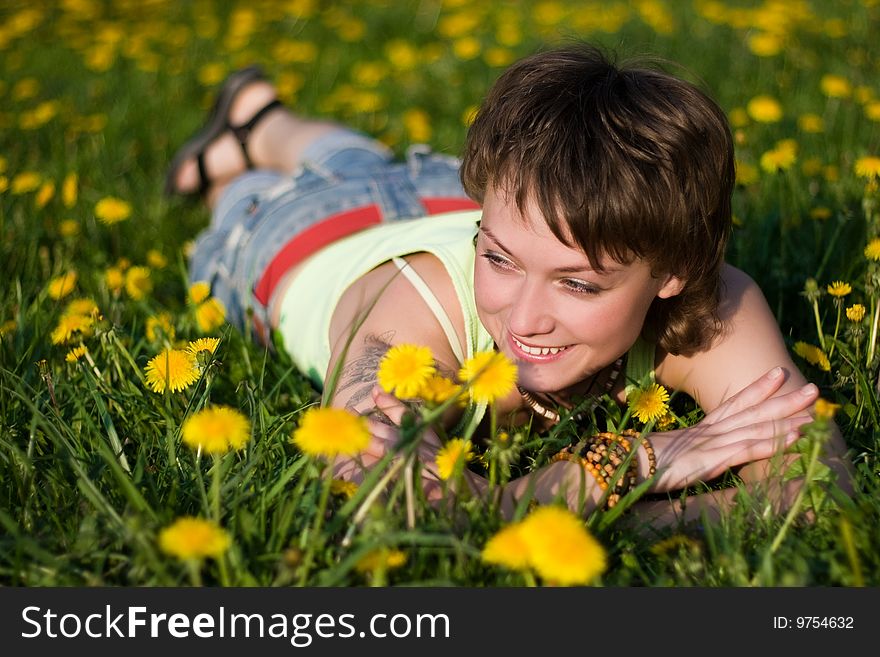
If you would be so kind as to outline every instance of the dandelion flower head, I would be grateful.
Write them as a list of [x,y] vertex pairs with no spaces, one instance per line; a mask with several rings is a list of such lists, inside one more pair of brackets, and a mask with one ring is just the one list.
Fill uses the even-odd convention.
[[466,464],[473,459],[472,445],[469,440],[464,440],[460,438],[453,438],[446,443],[438,452],[435,460],[438,471],[438,476],[443,480],[448,480],[454,473],[458,463]]
[[517,367],[504,353],[492,351],[479,352],[471,358],[466,360],[459,372],[459,377],[466,385],[471,399],[478,403],[492,403],[508,395],[513,389],[517,379]]
[[181,517],[169,526],[164,528],[159,535],[159,546],[162,552],[183,560],[202,559],[207,557],[216,558],[220,556],[229,548],[231,541],[229,534],[211,521],[192,517]]
[[799,356],[811,364],[818,367],[824,371],[830,371],[830,362],[826,354],[818,347],[799,340],[793,347],[793,351]]
[[521,523],[513,523],[503,528],[489,539],[482,551],[481,557],[484,562],[495,565],[499,565],[514,570],[527,570],[530,564],[528,546],[521,533]]
[[873,238],[864,249],[864,255],[869,259],[875,261],[880,261],[880,238]]
[[866,309],[864,305],[860,304],[855,304],[845,309],[846,317],[851,321],[855,323],[861,322],[865,315]]
[[146,366],[145,370],[148,387],[157,393],[162,393],[167,390],[173,392],[182,391],[198,380],[200,373],[194,356],[187,351],[175,349],[167,349],[151,359]]
[[520,532],[523,541],[526,545],[531,565],[544,580],[561,585],[575,585],[588,583],[605,570],[607,561],[605,550],[587,530],[582,521],[569,511],[557,506],[543,506],[533,512],[523,520]]
[[656,383],[651,383],[647,388],[635,390],[630,394],[629,406],[634,416],[643,423],[647,423],[656,420],[665,415],[668,410],[669,393],[663,386]]
[[194,304],[199,304],[206,300],[210,295],[210,287],[208,283],[204,281],[199,281],[192,284],[189,289],[188,294],[190,301]]
[[131,208],[130,204],[120,199],[113,197],[105,197],[96,204],[94,212],[97,218],[106,225],[112,225],[128,219],[131,214]]
[[223,406],[202,409],[185,420],[182,429],[182,441],[194,449],[200,449],[206,453],[221,454],[229,451],[242,449],[246,444],[250,436],[250,423],[246,416],[235,409]]
[[370,436],[366,419],[343,409],[324,407],[313,407],[304,413],[299,427],[293,433],[292,442],[307,455],[315,457],[333,458],[339,455],[354,456],[364,450],[369,444]]
[[850,284],[842,281],[835,281],[827,286],[827,292],[832,296],[840,298],[849,294],[852,292],[852,288]]
[[215,353],[220,341],[219,338],[213,337],[203,337],[189,342],[186,350],[193,354],[197,354],[204,351]]
[[225,307],[219,299],[212,297],[198,305],[195,311],[196,322],[199,328],[204,334],[213,331],[222,326],[225,321],[226,315]]
[[50,297],[55,300],[61,299],[67,296],[75,289],[78,278],[78,273],[71,271],[53,278],[49,283],[47,289]]
[[387,392],[395,394],[398,398],[411,398],[417,396],[422,388],[436,371],[432,352],[429,347],[410,344],[401,344],[390,348],[380,362],[377,374],[379,385]]
[[871,179],[880,177],[880,157],[872,156],[866,156],[856,160],[854,167],[855,174],[860,177]]

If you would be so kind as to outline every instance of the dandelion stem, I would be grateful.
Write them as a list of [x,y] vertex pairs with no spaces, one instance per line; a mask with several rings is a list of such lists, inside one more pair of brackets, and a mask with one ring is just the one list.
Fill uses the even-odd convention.
[[221,459],[219,454],[213,454],[213,461],[211,491],[212,503],[212,511],[215,522],[219,525],[221,521],[221,506],[220,502],[221,494]]
[[836,301],[837,309],[837,313],[835,327],[832,342],[828,354],[829,359],[833,355],[838,335],[841,317],[843,303]]
[[195,587],[201,587],[202,583],[200,571],[201,563],[201,559],[187,559],[186,564],[192,586]]
[[872,296],[871,303],[871,312],[872,316],[871,325],[871,330],[867,349],[866,366],[869,368],[873,360],[877,337],[878,322],[880,313],[880,305],[877,304],[875,299]]
[[812,303],[819,341],[820,345],[823,350],[825,349],[825,337],[822,328],[821,323],[821,319],[819,313],[818,300],[814,298]]

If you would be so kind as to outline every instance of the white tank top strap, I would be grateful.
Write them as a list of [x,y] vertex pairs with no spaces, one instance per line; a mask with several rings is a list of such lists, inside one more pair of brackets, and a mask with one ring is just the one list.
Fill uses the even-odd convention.
[[451,349],[459,363],[463,363],[465,359],[464,351],[454,327],[445,310],[430,288],[424,280],[405,259],[395,256],[392,260],[399,270],[410,282],[426,303],[438,321],[449,343]]

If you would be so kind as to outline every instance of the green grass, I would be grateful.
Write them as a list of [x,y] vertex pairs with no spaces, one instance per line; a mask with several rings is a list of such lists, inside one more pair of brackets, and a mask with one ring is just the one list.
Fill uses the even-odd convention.
[[[144,367],[163,345],[148,338],[147,319],[168,312],[179,341],[200,337],[187,296],[184,249],[209,219],[201,207],[161,197],[165,169],[174,151],[200,124],[219,79],[239,66],[258,61],[277,80],[286,101],[305,114],[341,120],[383,139],[399,153],[424,137],[438,150],[457,155],[463,141],[466,118],[506,62],[568,37],[588,38],[627,55],[651,53],[682,64],[681,75],[701,82],[733,118],[757,94],[773,95],[785,109],[782,121],[763,125],[750,119],[735,128],[739,160],[753,165],[781,139],[796,139],[799,153],[793,167],[738,188],[733,202],[738,221],[728,258],[760,282],[788,341],[819,344],[814,309],[801,293],[808,278],[852,283],[844,304],[863,303],[869,310],[858,337],[844,317],[828,372],[795,358],[829,400],[842,404],[837,419],[857,466],[857,490],[854,498],[819,504],[816,522],[778,517],[746,499],[720,524],[644,533],[595,512],[588,526],[609,552],[609,568],[598,582],[614,586],[878,585],[878,556],[878,357],[866,363],[866,345],[879,298],[877,268],[862,255],[868,240],[880,233],[879,195],[853,173],[857,158],[880,155],[880,117],[868,118],[878,98],[880,4],[854,1],[804,4],[810,11],[769,20],[785,37],[779,54],[759,58],[748,49],[748,38],[768,25],[758,3],[661,3],[672,20],[626,3],[350,2],[239,3],[70,2],[6,2],[0,10],[0,177],[0,258],[5,273],[0,302],[0,583],[16,585],[164,585],[193,582],[193,571],[159,551],[158,532],[180,515],[215,517],[213,482],[219,482],[220,520],[233,542],[222,562],[209,561],[198,571],[202,582],[241,585],[523,585],[523,575],[481,563],[480,549],[504,523],[478,500],[457,500],[450,514],[416,500],[416,526],[408,528],[403,484],[393,484],[356,526],[351,523],[370,487],[364,486],[352,500],[332,495],[319,532],[314,531],[324,481],[318,465],[300,455],[288,439],[302,410],[320,398],[282,352],[266,352],[229,327],[212,332],[222,344],[197,384],[178,394],[155,394],[144,385]],[[246,449],[218,460],[200,457],[179,441],[183,419],[209,402],[238,408],[251,419],[254,434]],[[94,363],[64,361],[71,344],[54,346],[50,338],[69,298],[91,297],[104,317],[86,343]],[[151,268],[152,292],[138,300],[108,289],[104,272],[122,259],[146,266],[150,249],[165,255],[167,266]],[[553,450],[536,435],[519,434],[506,455],[516,472],[543,463]],[[357,572],[359,558],[381,546],[403,551],[407,562],[394,569]],[[131,218],[110,227],[95,219],[95,204],[109,195],[132,205]],[[79,274],[75,293],[59,302],[48,296],[49,280],[73,269]],[[843,75],[856,90],[847,98],[827,98],[819,86],[824,74]],[[838,310],[825,294],[816,305],[829,348]],[[34,171],[56,191],[35,190],[15,194],[16,176]],[[824,132],[803,134],[796,119],[807,112],[824,118]],[[430,135],[408,133],[409,109],[427,115]],[[62,197],[62,181],[71,173],[78,175],[78,198],[68,205]],[[677,408],[684,422],[694,422],[700,415],[685,401]],[[810,482],[802,511],[813,505],[819,482]],[[706,6],[728,8],[710,21],[700,11]],[[827,220],[810,217],[818,206],[829,209]],[[803,170],[816,157],[820,173]]]

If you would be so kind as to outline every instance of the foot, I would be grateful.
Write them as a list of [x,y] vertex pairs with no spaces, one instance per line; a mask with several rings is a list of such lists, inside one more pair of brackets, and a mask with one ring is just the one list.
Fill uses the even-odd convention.
[[[261,118],[250,133],[242,135],[244,141],[240,142],[233,129],[228,127],[201,149],[204,170],[200,171],[197,152],[192,152],[182,159],[172,171],[168,182],[169,192],[185,195],[192,195],[206,190],[206,186],[226,183],[260,161],[259,149],[254,147],[253,135],[262,129],[264,120],[277,108],[273,108],[266,116]],[[277,92],[272,84],[261,78],[248,83],[237,92],[230,105],[226,120],[228,126],[245,126],[265,107],[277,98]],[[249,163],[245,153],[245,147],[250,158]]]

